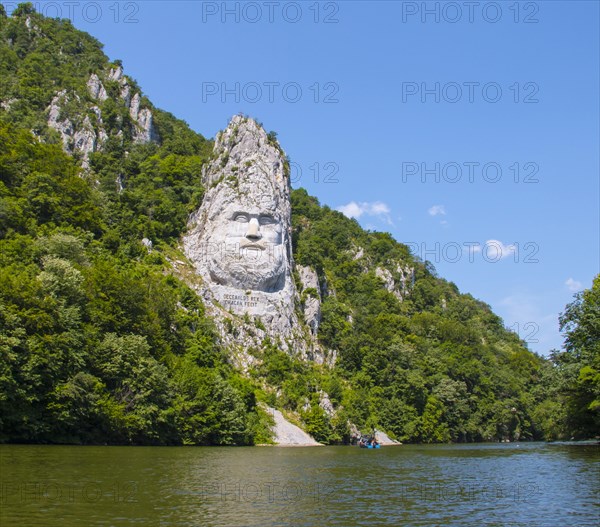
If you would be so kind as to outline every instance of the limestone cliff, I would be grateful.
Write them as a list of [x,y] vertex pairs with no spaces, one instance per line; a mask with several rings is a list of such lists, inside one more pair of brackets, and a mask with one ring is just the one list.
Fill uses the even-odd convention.
[[308,325],[313,335],[317,335],[319,324],[321,320],[321,295],[318,276],[316,272],[310,267],[297,265],[297,268],[302,286],[302,303],[305,321]]
[[[117,136],[122,141],[125,134],[132,142],[140,144],[159,141],[159,137],[154,125],[152,110],[143,106],[139,90],[132,96],[134,89],[120,66],[114,66],[103,72],[91,74],[86,84],[88,93],[78,93],[74,91],[61,90],[56,93],[46,111],[48,126],[59,133],[63,144],[63,149],[68,153],[80,155],[82,168],[89,169],[89,155],[96,151],[102,151],[103,146],[111,135]],[[111,85],[115,88],[109,92],[116,94],[111,101],[129,115],[129,123],[120,114],[111,127],[105,123],[103,114],[112,111],[104,109],[105,102],[111,98],[106,87]]]
[[202,177],[206,192],[202,205],[191,217],[187,234],[183,237],[184,250],[203,282],[199,290],[220,329],[224,342],[234,350],[237,364],[244,369],[253,362],[251,348],[260,348],[263,338],[268,337],[286,351],[321,363],[326,359],[315,338],[315,314],[308,315],[307,324],[301,310],[301,303],[292,275],[294,264],[292,255],[290,187],[285,154],[275,140],[254,120],[236,115],[226,129],[217,136],[212,160],[205,167]]
[[393,294],[401,303],[410,292],[411,287],[414,274],[414,268],[407,265],[402,266],[402,264],[398,262],[392,262],[395,266],[394,273],[387,269],[382,267],[376,267],[375,272],[376,276],[382,280],[387,291]]

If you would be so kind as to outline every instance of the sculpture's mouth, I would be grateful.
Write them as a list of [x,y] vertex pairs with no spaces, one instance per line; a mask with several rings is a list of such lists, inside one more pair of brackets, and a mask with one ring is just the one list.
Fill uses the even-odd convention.
[[266,245],[263,243],[259,242],[255,242],[247,240],[242,240],[240,244],[240,248],[243,249],[255,249],[263,251],[267,249]]

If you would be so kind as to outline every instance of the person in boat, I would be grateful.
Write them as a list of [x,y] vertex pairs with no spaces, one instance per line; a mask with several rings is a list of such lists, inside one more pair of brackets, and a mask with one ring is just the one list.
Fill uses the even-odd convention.
[[376,431],[374,427],[372,428],[371,443],[374,447],[377,443],[376,438]]

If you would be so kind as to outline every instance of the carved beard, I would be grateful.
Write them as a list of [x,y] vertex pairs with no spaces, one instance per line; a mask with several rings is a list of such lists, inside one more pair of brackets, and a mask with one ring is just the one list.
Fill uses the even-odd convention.
[[284,288],[286,261],[284,244],[270,245],[263,251],[247,248],[240,248],[239,243],[225,245],[223,249],[215,252],[208,257],[208,267],[212,280],[218,284],[243,289],[257,290],[267,292],[273,292]]

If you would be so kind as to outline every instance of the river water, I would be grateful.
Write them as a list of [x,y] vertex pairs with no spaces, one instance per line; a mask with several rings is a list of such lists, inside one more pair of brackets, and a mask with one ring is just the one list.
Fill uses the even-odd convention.
[[596,445],[522,443],[514,444],[448,445],[427,446],[407,445],[370,450],[353,447],[259,448],[23,446],[9,445],[0,446],[0,527],[164,526],[182,527],[301,526],[407,526],[598,527],[600,523],[600,448]]

